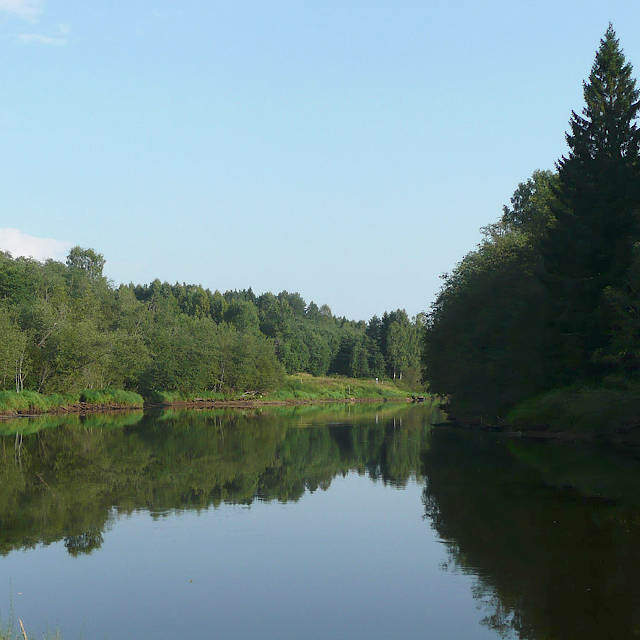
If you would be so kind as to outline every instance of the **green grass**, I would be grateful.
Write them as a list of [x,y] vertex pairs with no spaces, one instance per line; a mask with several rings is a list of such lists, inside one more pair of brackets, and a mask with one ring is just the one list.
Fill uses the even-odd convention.
[[214,401],[249,400],[278,401],[303,400],[334,400],[339,401],[350,398],[361,399],[404,399],[412,393],[388,381],[381,381],[377,384],[375,380],[365,379],[356,379],[338,376],[318,377],[302,374],[287,375],[282,386],[276,390],[262,394],[223,393],[210,391],[187,392],[179,391],[155,391],[147,398],[151,403],[168,404],[187,402],[196,402],[200,400]]
[[[412,393],[388,381],[376,382],[370,379],[356,379],[338,376],[316,377],[309,374],[286,375],[283,385],[277,390],[261,395],[246,395],[240,392],[232,394],[210,391],[187,392],[183,391],[155,391],[146,399],[152,403],[165,404],[174,404],[183,402],[241,400],[289,401],[294,400],[334,400],[339,401],[347,399],[404,399]],[[118,407],[143,408],[143,397],[134,392],[115,389],[103,389],[101,390],[86,390],[75,393],[46,395],[31,391],[25,391],[18,393],[11,391],[0,391],[0,414],[44,413],[70,407],[84,402],[98,408]]]
[[48,411],[58,408],[75,404],[79,401],[79,394],[56,394],[46,395],[31,391],[23,391],[19,393],[12,391],[0,391],[0,412],[10,413],[13,412],[31,412],[35,413]]
[[516,405],[507,416],[507,423],[523,428],[545,427],[552,431],[585,432],[595,435],[607,435],[636,426],[640,426],[640,385],[576,387],[559,388],[529,399]]
[[403,399],[412,394],[388,381],[381,381],[377,383],[373,380],[367,379],[356,379],[338,376],[322,377],[315,377],[308,374],[296,374],[286,376],[284,384],[281,388],[265,395],[266,400],[343,400],[348,398],[363,399]]
[[143,407],[143,397],[134,392],[117,389],[104,389],[102,390],[85,390],[80,393],[80,401],[99,406],[112,406],[114,405],[132,407]]
[[75,393],[55,394],[46,395],[31,391],[16,392],[12,391],[0,391],[0,414],[35,413],[44,413],[74,406],[81,402],[86,402],[98,407],[103,407],[116,405],[125,407],[138,408],[143,406],[143,399],[139,394],[127,391],[110,389],[103,390],[87,390]]

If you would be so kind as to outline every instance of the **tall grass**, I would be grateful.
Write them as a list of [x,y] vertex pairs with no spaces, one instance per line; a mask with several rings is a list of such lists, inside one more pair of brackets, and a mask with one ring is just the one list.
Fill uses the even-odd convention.
[[116,405],[120,406],[135,407],[139,408],[143,406],[143,397],[134,392],[117,389],[104,389],[102,390],[85,390],[80,393],[80,401],[97,406],[111,406]]
[[96,407],[117,406],[139,408],[143,407],[143,398],[138,394],[133,392],[114,389],[106,389],[104,390],[87,390],[75,393],[55,394],[46,395],[31,391],[16,392],[12,391],[0,391],[0,413],[8,414],[25,413],[44,413],[58,409],[70,408],[82,402],[88,403]]
[[[410,392],[389,381],[378,381],[367,379],[356,379],[339,376],[315,377],[309,374],[287,375],[280,388],[263,396],[240,393],[228,394],[212,391],[153,391],[147,399],[151,402],[161,404],[171,404],[185,402],[264,399],[269,401],[306,400],[342,400],[350,398],[359,399],[405,399]],[[81,403],[85,403],[97,408],[119,407],[142,408],[144,403],[143,397],[134,392],[115,389],[92,389],[73,393],[44,395],[33,391],[25,391],[18,393],[11,391],[0,391],[0,414],[43,413],[73,407]]]
[[363,399],[399,399],[406,398],[408,394],[407,390],[401,389],[390,382],[365,379],[356,379],[338,376],[315,377],[308,374],[296,374],[286,376],[285,381],[281,388],[268,394],[266,398],[270,400],[292,400],[296,399],[305,400],[326,399],[343,400],[348,398]]
[[0,412],[30,412],[34,413],[50,411],[50,410],[72,405],[79,402],[79,394],[56,394],[46,395],[31,391],[13,392],[15,391],[0,391]]
[[154,391],[147,398],[151,403],[166,404],[203,401],[246,400],[284,401],[295,400],[332,400],[341,401],[349,398],[362,399],[404,399],[411,393],[389,381],[378,381],[367,379],[356,379],[340,376],[331,376],[317,377],[304,373],[300,374],[287,375],[282,385],[277,389],[264,395],[238,392],[234,394],[209,391]]

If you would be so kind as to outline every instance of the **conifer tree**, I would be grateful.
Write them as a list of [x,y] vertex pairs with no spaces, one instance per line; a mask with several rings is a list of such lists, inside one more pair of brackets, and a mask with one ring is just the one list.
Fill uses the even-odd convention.
[[600,43],[588,80],[584,84],[585,105],[580,116],[573,111],[566,137],[570,152],[557,163],[559,177],[558,204],[554,213],[556,221],[543,241],[544,277],[553,304],[554,329],[551,341],[552,370],[564,370],[571,375],[589,373],[589,360],[594,351],[603,346],[607,333],[598,314],[604,288],[621,282],[631,263],[633,242],[637,236],[637,215],[639,202],[638,167],[640,135],[635,122],[640,108],[639,95],[630,65],[626,60],[611,23]]

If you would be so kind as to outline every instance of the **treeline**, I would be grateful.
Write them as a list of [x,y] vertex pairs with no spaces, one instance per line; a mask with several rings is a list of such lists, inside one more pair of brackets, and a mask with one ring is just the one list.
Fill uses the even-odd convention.
[[300,294],[283,291],[276,295],[269,292],[256,296],[252,289],[221,292],[209,290],[198,285],[165,283],[155,280],[152,284],[132,287],[136,299],[148,304],[158,297],[167,301],[175,311],[196,318],[209,318],[219,325],[226,323],[243,332],[258,332],[272,340],[277,357],[288,373],[306,372],[318,376],[336,374],[354,377],[389,377],[400,380],[408,374],[416,381],[419,374],[420,335],[424,322],[423,313],[411,320],[403,309],[383,313],[382,318],[375,316],[367,323],[334,316],[328,305],[319,306],[312,301],[307,304]]
[[420,317],[411,320],[402,309],[364,323],[334,317],[328,307],[305,302],[299,294],[285,292],[255,296],[251,290],[214,292],[196,285],[162,283],[157,280],[148,285],[113,286],[103,275],[104,257],[90,249],[74,248],[70,251],[65,264],[50,260],[43,263],[0,252],[0,390],[30,390],[47,393],[109,388],[134,390],[148,396],[155,391],[209,392],[266,391],[280,386],[285,372],[307,372],[315,375],[340,374],[356,377],[403,378],[415,383],[419,376]]
[[556,163],[556,171],[536,171],[529,180],[519,185],[499,221],[483,228],[483,242],[444,277],[444,284],[428,316],[423,355],[424,370],[433,391],[449,397],[454,414],[501,416],[519,401],[549,389],[571,385],[627,385],[636,378],[640,361],[640,133],[636,126],[640,95],[613,29],[610,25],[598,49],[584,92],[586,104],[580,116],[573,111],[566,139],[570,151]]

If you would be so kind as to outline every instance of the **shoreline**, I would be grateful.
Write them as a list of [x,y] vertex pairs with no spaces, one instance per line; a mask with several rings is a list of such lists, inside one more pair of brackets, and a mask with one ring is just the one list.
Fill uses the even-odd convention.
[[408,403],[412,402],[411,396],[405,397],[391,397],[345,398],[341,399],[327,398],[306,399],[266,400],[203,400],[160,402],[145,402],[142,406],[138,405],[107,404],[77,403],[63,407],[57,407],[42,411],[8,411],[0,412],[0,420],[34,417],[49,415],[77,415],[101,413],[115,413],[119,412],[177,408],[205,409],[222,408],[254,408],[274,406],[296,406],[334,404],[385,403],[389,402]]
[[[575,442],[614,445],[640,446],[640,424],[622,428],[610,433],[553,429],[549,426],[539,425],[521,429],[514,425],[482,424],[452,420],[432,425],[438,428],[449,428],[454,430],[489,433],[508,438],[520,438],[545,441],[568,442]],[[624,437],[635,431],[634,438]]]
[[353,397],[340,399],[328,398],[304,399],[304,398],[280,400],[271,400],[267,399],[263,400],[205,400],[183,401],[152,403],[145,403],[144,408],[149,409],[157,408],[161,409],[174,407],[191,408],[253,408],[265,406],[296,406],[330,404],[367,403],[405,402],[412,402],[411,396],[405,397],[377,397],[357,398]]

